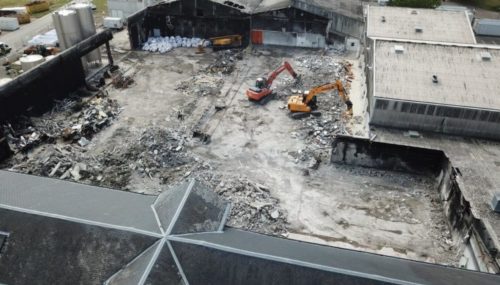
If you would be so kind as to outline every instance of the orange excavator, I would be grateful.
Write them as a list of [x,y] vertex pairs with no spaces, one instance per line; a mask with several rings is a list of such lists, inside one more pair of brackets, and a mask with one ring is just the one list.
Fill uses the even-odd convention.
[[291,112],[291,117],[297,119],[302,118],[311,115],[318,116],[322,114],[320,112],[316,111],[317,107],[317,100],[316,96],[321,93],[334,89],[337,90],[340,97],[347,107],[346,115],[350,117],[352,114],[352,109],[353,105],[349,98],[341,81],[336,79],[336,82],[324,84],[324,85],[317,86],[306,92],[302,95],[291,96],[288,101],[288,108]]
[[286,70],[288,71],[293,78],[297,80],[299,76],[295,72],[292,67],[289,63],[285,61],[282,65],[275,70],[269,74],[267,78],[263,77],[259,77],[256,81],[255,87],[250,87],[246,92],[246,94],[249,99],[250,100],[262,103],[266,101],[273,96],[269,96],[273,93],[271,87],[273,82],[279,74]]

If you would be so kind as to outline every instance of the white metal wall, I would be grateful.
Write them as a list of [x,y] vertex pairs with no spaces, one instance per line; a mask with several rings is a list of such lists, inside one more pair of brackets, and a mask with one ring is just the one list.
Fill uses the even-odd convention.
[[303,33],[282,32],[278,31],[270,31],[264,30],[262,33],[263,44],[269,45],[290,46],[294,47],[317,48],[325,48],[325,37],[319,34]]
[[388,99],[374,98],[374,103],[371,109],[370,120],[370,124],[412,130],[416,130],[438,132],[448,134],[479,137],[496,139],[500,139],[500,110],[486,110],[462,107],[436,105],[420,102],[407,102]]

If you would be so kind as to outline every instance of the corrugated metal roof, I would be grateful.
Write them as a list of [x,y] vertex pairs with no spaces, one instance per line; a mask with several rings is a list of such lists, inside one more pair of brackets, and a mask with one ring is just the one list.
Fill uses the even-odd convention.
[[[472,30],[470,21],[465,11],[458,12],[454,11],[439,11],[431,9],[419,9],[409,8],[369,6],[367,24],[367,36],[371,38],[385,38],[443,42],[471,44],[476,43],[474,34]],[[417,27],[421,28],[422,32],[415,32]]]
[[[500,89],[499,71],[500,67],[500,49],[470,46],[459,46],[383,40],[377,40],[375,47],[375,96],[411,101],[430,102],[430,103],[500,110],[500,98],[497,94]],[[402,46],[405,52],[399,53],[395,52],[395,46]],[[483,59],[485,52],[491,54],[491,59],[487,60]],[[438,83],[433,83],[433,75],[437,76]]]
[[107,224],[114,226],[146,231],[160,234],[160,230],[151,207],[157,196],[142,195],[124,191],[112,190],[107,191],[102,188],[59,180],[28,175],[5,171],[0,171],[0,208],[18,209],[21,211],[32,212],[54,216],[59,216],[64,219],[76,219],[89,222]]

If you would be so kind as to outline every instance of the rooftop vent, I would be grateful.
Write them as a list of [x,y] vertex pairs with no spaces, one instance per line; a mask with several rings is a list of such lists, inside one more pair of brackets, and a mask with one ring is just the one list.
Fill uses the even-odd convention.
[[413,15],[417,15],[418,13],[418,11],[416,10],[412,10],[411,13]]
[[433,75],[432,78],[432,82],[436,84],[439,82],[438,79],[437,75]]
[[400,45],[395,45],[394,47],[395,53],[400,54],[404,53],[404,47]]
[[423,32],[423,28],[419,27],[415,27],[415,32],[418,33],[422,33]]
[[491,55],[489,52],[482,52],[481,51],[480,56],[483,61],[491,61],[492,56]]
[[382,16],[381,18],[381,22],[385,23],[386,21],[386,20],[385,16]]

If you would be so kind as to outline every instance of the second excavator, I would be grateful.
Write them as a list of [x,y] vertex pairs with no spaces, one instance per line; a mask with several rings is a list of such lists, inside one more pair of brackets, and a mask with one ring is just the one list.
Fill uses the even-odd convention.
[[294,79],[296,80],[300,79],[289,63],[285,61],[282,65],[272,72],[271,72],[267,78],[263,77],[258,78],[256,81],[255,87],[251,87],[245,92],[249,100],[256,101],[262,103],[271,98],[272,92],[271,86],[276,77],[286,69]]
[[291,96],[288,101],[288,109],[292,112],[291,114],[292,118],[298,119],[312,115],[318,116],[322,114],[316,110],[317,108],[317,95],[321,93],[325,92],[329,90],[337,90],[340,97],[347,107],[346,116],[352,116],[352,109],[353,105],[349,98],[341,81],[337,79],[335,82],[317,86],[307,91],[302,95]]

